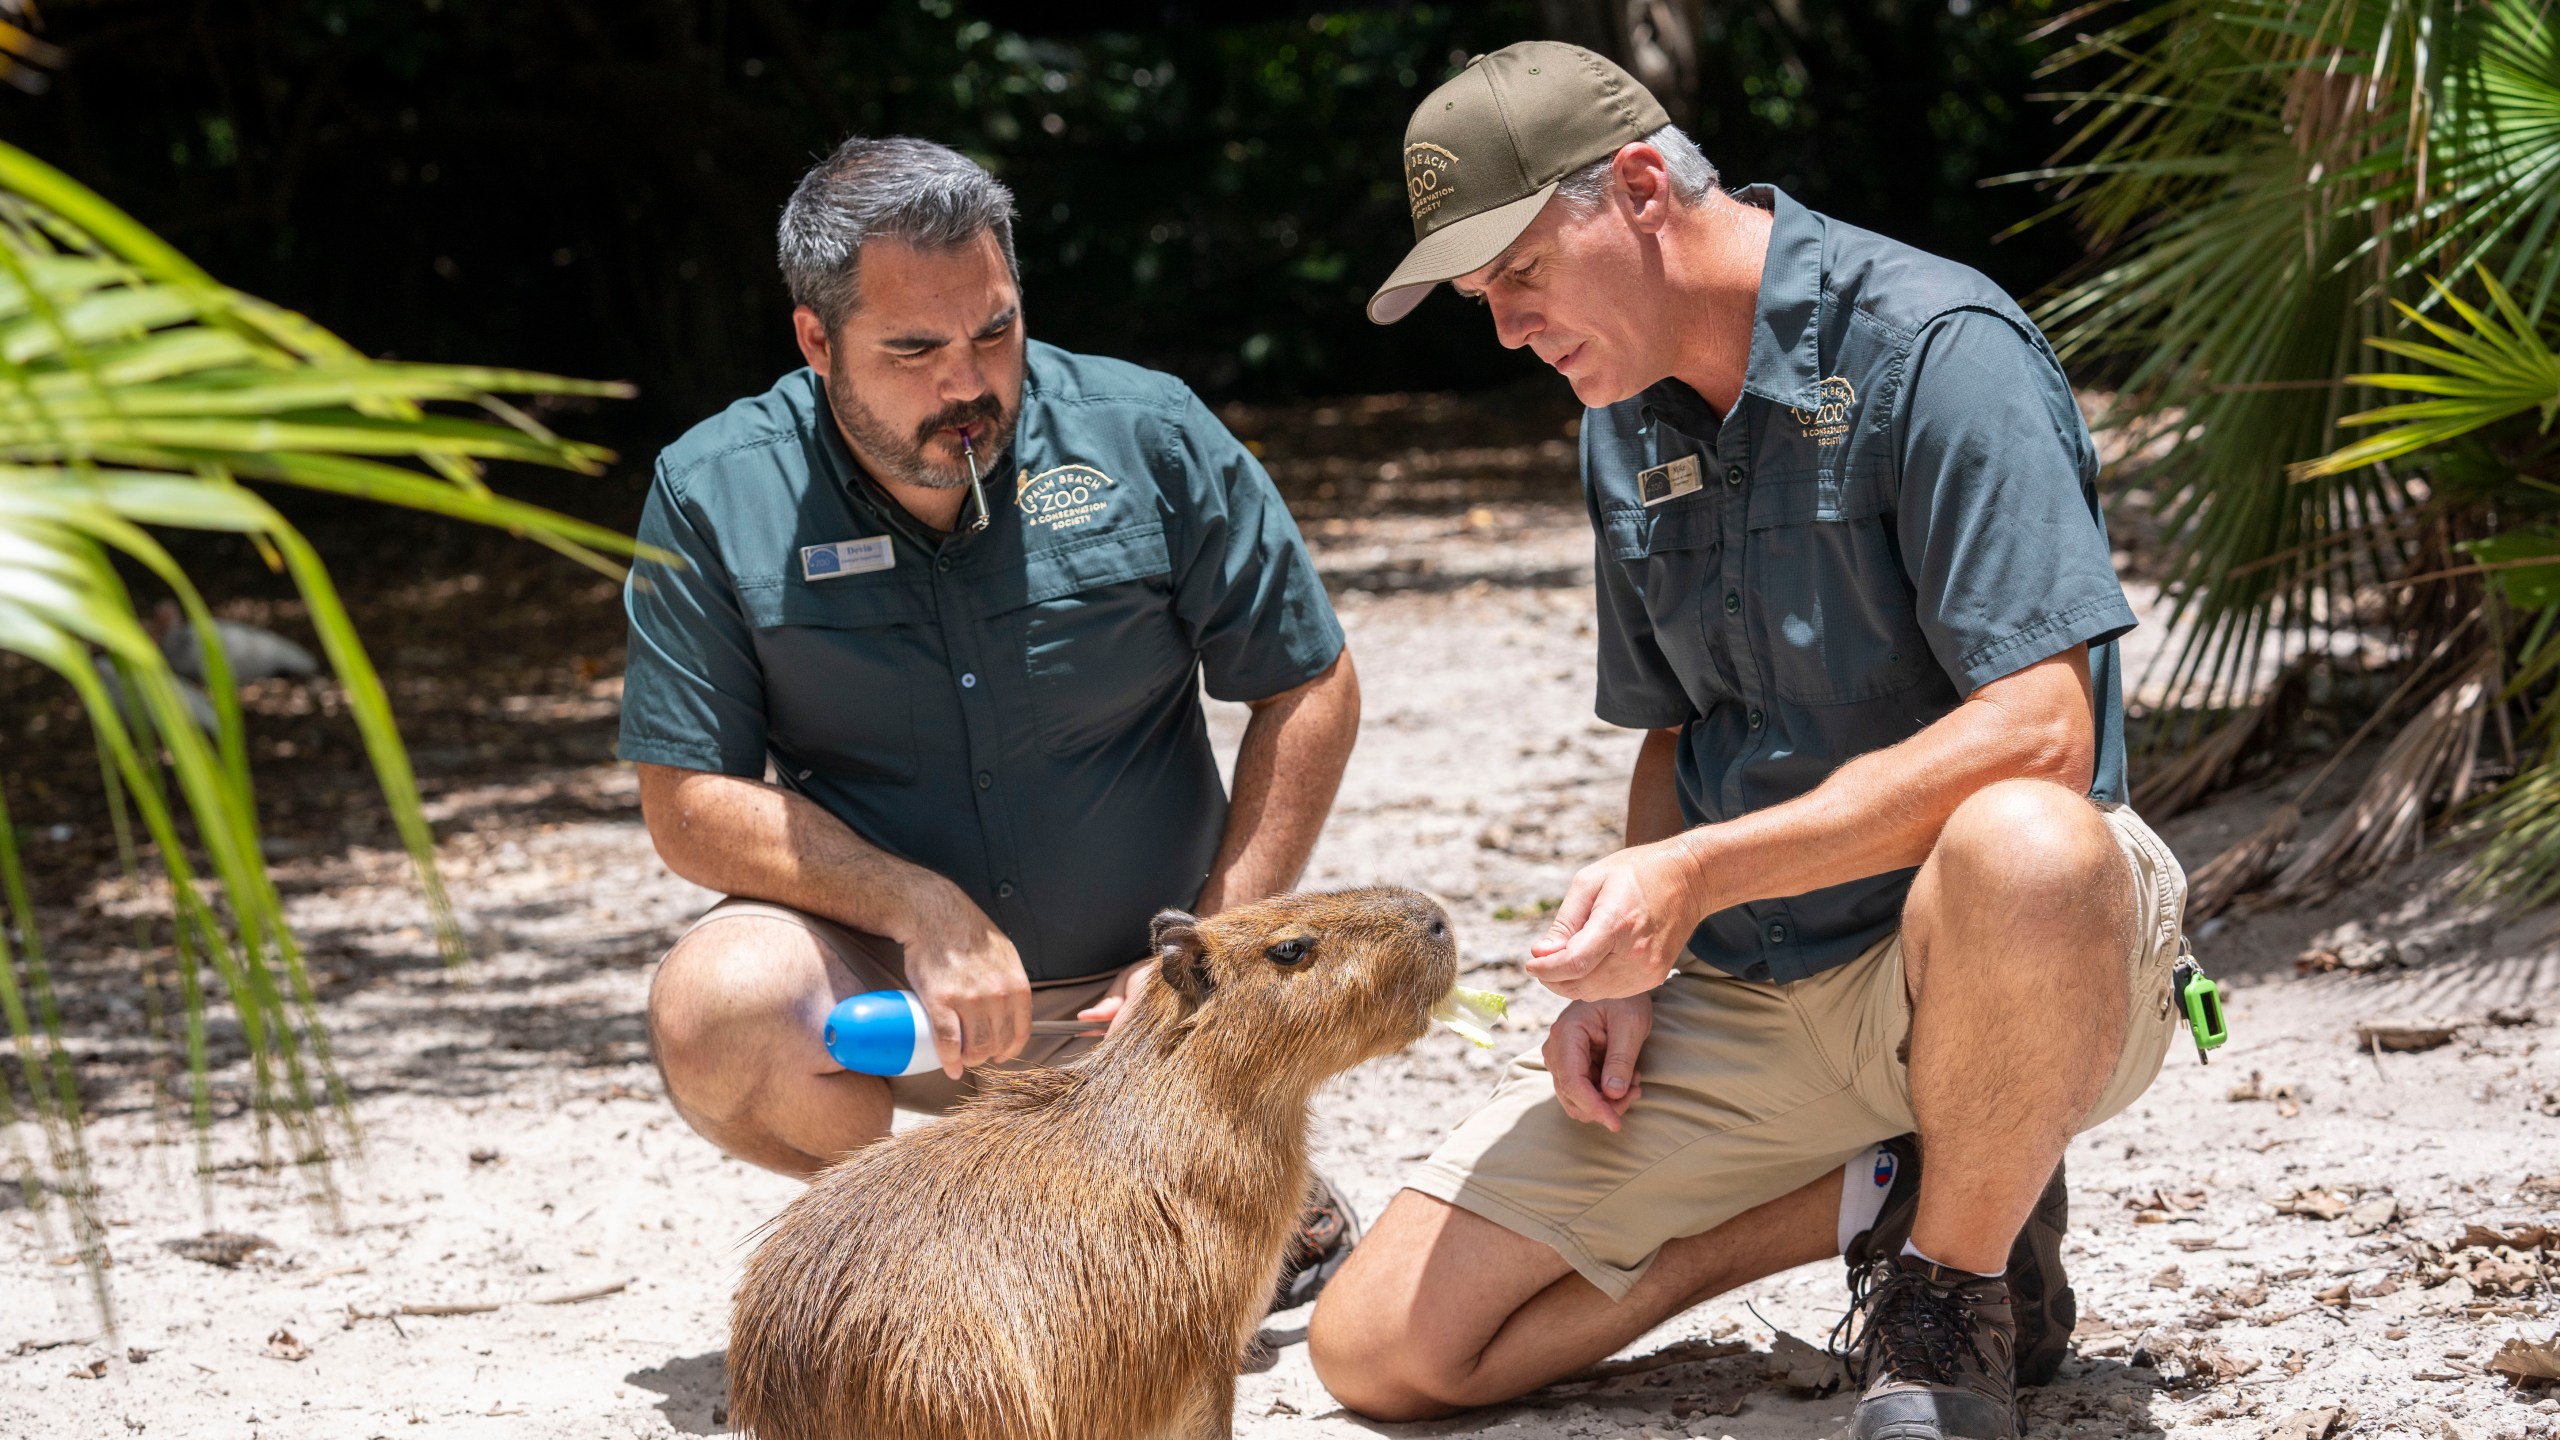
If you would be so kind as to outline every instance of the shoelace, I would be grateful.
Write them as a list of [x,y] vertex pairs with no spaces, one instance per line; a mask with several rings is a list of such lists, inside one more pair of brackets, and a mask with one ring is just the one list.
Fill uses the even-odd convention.
[[[1857,1385],[1867,1385],[1880,1359],[1894,1376],[1924,1384],[1952,1384],[1966,1355],[1981,1369],[1992,1368],[1981,1348],[1977,1317],[1957,1292],[1937,1287],[1885,1260],[1877,1260],[1851,1277],[1851,1308],[1834,1328],[1826,1349],[1849,1365]],[[1851,1321],[1862,1315],[1867,1320],[1857,1337],[1854,1357],[1842,1351]]]

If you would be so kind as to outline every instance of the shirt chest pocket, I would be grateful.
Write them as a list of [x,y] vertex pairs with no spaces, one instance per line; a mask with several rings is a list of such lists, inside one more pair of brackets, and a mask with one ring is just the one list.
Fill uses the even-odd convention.
[[1717,513],[1703,496],[1672,501],[1651,510],[1620,510],[1608,516],[1610,555],[1625,569],[1645,609],[1657,647],[1700,714],[1736,694],[1728,658],[1714,633],[1724,617],[1718,584],[1722,558],[1722,532]]
[[1042,749],[1052,754],[1070,755],[1102,748],[1163,710],[1167,698],[1190,683],[1197,656],[1175,611],[1169,552],[1161,529],[1121,530],[1072,546],[1027,556],[1030,600],[1015,612],[1021,640],[1030,705]]
[[1935,667],[1895,543],[1892,518],[1876,489],[1809,479],[1796,485],[1772,484],[1752,497],[1747,556],[1761,613],[1759,629],[1776,690],[1787,701],[1809,705],[1851,703],[1897,693],[1929,679]]
[[779,764],[878,783],[912,782],[918,771],[915,688],[920,678],[944,671],[931,638],[931,597],[900,582],[902,577],[885,575],[809,583],[786,577],[771,586],[740,590],[764,677],[769,743]]

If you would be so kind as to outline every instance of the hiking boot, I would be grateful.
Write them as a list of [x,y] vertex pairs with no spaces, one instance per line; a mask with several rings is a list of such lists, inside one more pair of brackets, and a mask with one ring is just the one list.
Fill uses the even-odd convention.
[[1312,1302],[1344,1263],[1360,1235],[1360,1220],[1346,1198],[1323,1175],[1316,1175],[1309,1191],[1306,1204],[1284,1257],[1270,1311],[1277,1312]]
[[[2068,1202],[2065,1168],[2059,1164],[2011,1248],[2006,1271],[2016,1324],[2016,1381],[2021,1388],[2050,1384],[2070,1352],[2069,1343],[2076,1324],[2076,1300],[2061,1258],[2061,1241],[2067,1228]],[[1907,1135],[1885,1142],[1886,1157],[1877,1169],[1890,1169],[1891,1188],[1873,1227],[1853,1238],[1845,1253],[1854,1292],[1859,1274],[1882,1262],[1897,1260],[1909,1237],[1916,1214],[1922,1165],[1915,1138]]]
[[1861,1329],[1850,1370],[1860,1388],[1848,1440],[2017,1440],[2012,1355],[2016,1332],[2005,1280],[1948,1269],[1906,1255],[1862,1273],[1861,1279],[1875,1281],[1857,1300]]

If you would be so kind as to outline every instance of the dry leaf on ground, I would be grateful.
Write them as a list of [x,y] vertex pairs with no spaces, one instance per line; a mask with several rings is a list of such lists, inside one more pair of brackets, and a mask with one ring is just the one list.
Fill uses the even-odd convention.
[[2359,1048],[2373,1048],[2393,1052],[2420,1052],[2440,1047],[2453,1039],[2461,1027],[2450,1023],[2394,1022],[2360,1023],[2355,1029]]
[[2276,1213],[2301,1216],[2327,1221],[2347,1214],[2353,1203],[2346,1197],[2325,1189],[2303,1190],[2275,1204]]
[[274,1242],[262,1236],[243,1232],[211,1231],[198,1236],[163,1241],[162,1247],[182,1257],[225,1268],[233,1268],[258,1251],[278,1248]]
[[1779,1332],[1773,1341],[1770,1353],[1763,1362],[1764,1373],[1772,1380],[1793,1390],[1818,1394],[1831,1394],[1846,1381],[1845,1367],[1839,1358],[1791,1334]]
[[2511,1231],[2502,1231],[2476,1223],[2467,1226],[2456,1247],[2493,1249],[2503,1246],[2520,1250],[2560,1246],[2560,1230],[2534,1225],[2521,1226]]
[[2560,1332],[2549,1339],[2538,1343],[2519,1336],[2508,1340],[2489,1361],[2490,1370],[2506,1377],[2520,1386],[2538,1386],[2560,1381]]
[[288,1361],[300,1361],[306,1359],[311,1352],[309,1347],[292,1334],[288,1329],[280,1328],[270,1335],[266,1346],[261,1353],[264,1357]]
[[101,1357],[84,1366],[74,1366],[68,1373],[71,1378],[92,1379],[103,1378],[107,1373],[109,1362],[106,1358]]
[[2387,1195],[2361,1201],[2346,1212],[2346,1233],[2352,1236],[2370,1233],[2391,1223],[2398,1216],[2398,1207],[2395,1199]]
[[2324,1440],[2338,1429],[2342,1416],[2342,1411],[2335,1406],[2293,1412],[2278,1420],[2266,1433],[2266,1440]]

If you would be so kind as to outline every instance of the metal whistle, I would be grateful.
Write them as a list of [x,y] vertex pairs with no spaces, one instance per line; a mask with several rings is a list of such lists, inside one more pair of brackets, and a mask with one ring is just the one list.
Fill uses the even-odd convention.
[[974,535],[985,530],[991,521],[979,467],[968,430],[961,430],[960,436],[965,458],[970,472],[971,493],[976,513],[962,533]]

